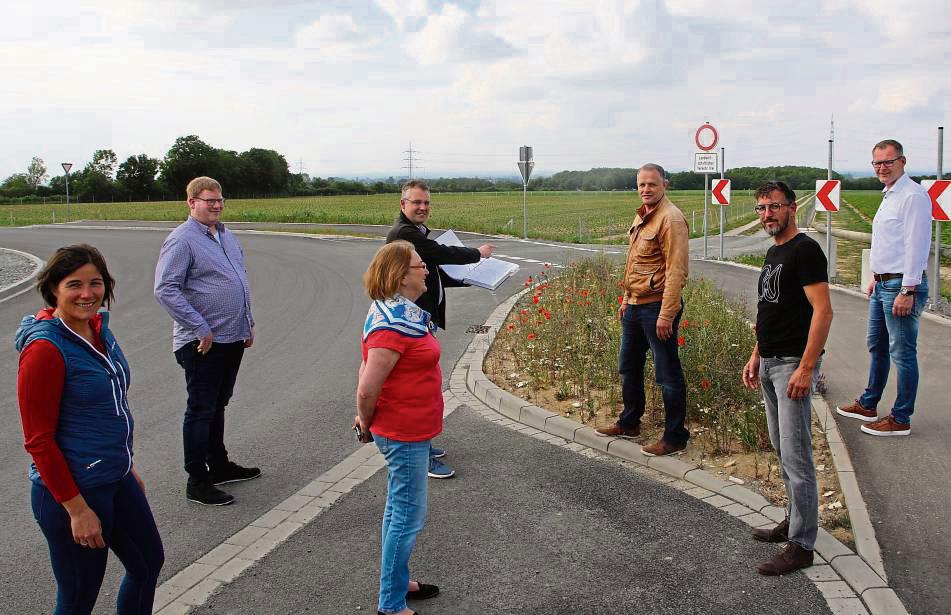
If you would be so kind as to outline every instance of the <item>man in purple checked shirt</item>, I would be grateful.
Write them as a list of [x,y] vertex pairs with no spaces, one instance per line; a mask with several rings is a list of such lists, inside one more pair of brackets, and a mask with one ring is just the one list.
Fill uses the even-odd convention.
[[220,220],[225,203],[219,182],[209,177],[197,177],[186,188],[189,218],[172,231],[163,243],[155,272],[154,295],[173,319],[173,349],[176,360],[185,372],[187,403],[183,424],[184,466],[188,476],[186,499],[202,504],[220,506],[231,504],[235,498],[216,485],[253,479],[262,475],[259,468],[241,466],[230,460],[224,442],[224,413],[231,396],[244,352],[254,341],[254,319],[251,308],[249,284],[242,249],[237,239]]

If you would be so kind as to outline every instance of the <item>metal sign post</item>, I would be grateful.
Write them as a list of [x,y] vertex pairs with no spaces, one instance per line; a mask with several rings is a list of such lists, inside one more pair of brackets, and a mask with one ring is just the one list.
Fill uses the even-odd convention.
[[530,176],[535,164],[533,160],[533,148],[530,146],[521,146],[519,150],[519,160],[517,163],[523,182],[523,239],[527,239],[527,227],[528,223],[527,208],[527,186]]
[[[830,283],[834,281],[833,273],[835,270],[832,253],[832,216],[831,211],[827,211],[826,225],[827,233],[826,243],[827,265],[827,275]],[[832,180],[833,153],[833,140],[831,137],[828,142],[829,148],[827,180]]]
[[695,131],[695,143],[697,148],[706,153],[695,153],[694,173],[704,173],[704,219],[703,223],[704,243],[703,258],[708,259],[708,219],[709,197],[709,174],[717,172],[717,153],[708,153],[716,147],[718,140],[718,134],[716,130],[709,122],[706,122]]
[[66,181],[66,221],[69,222],[70,220],[70,208],[69,185],[69,173],[73,163],[65,163],[65,162],[60,164],[64,170]]
[[[724,260],[724,223],[725,205],[721,203],[719,208],[720,212],[719,229],[719,260]],[[725,148],[721,146],[720,171],[720,179],[723,180],[725,171]]]
[[[940,272],[941,238],[940,221],[936,219],[934,223],[934,263],[931,284],[931,289],[932,293],[931,304],[933,310],[937,310],[940,293]],[[938,145],[937,168],[936,180],[943,180],[943,127],[938,127]]]

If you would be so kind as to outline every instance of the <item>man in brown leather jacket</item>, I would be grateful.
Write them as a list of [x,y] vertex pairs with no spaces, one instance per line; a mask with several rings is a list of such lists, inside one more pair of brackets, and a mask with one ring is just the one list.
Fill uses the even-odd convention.
[[655,366],[656,382],[661,387],[665,411],[665,427],[662,439],[641,449],[646,456],[676,455],[685,449],[690,434],[685,427],[686,411],[686,385],[679,357],[677,332],[683,309],[681,293],[687,279],[689,234],[686,220],[682,213],[666,196],[667,182],[662,166],[651,163],[641,167],[637,174],[637,187],[642,204],[630,230],[630,241],[623,283],[625,290],[619,310],[622,332],[619,361],[624,409],[616,423],[597,430],[600,435],[632,438],[640,435],[640,423],[645,407],[644,369],[647,349],[651,351]]

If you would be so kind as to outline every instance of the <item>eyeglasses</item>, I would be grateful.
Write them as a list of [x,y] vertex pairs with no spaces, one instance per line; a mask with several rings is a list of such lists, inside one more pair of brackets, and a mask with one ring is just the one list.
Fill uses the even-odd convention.
[[788,207],[792,204],[788,203],[780,203],[774,202],[772,203],[755,205],[753,209],[756,213],[760,214],[764,213],[768,209],[770,213],[774,213],[779,211],[783,207]]
[[430,200],[422,200],[418,199],[414,200],[406,199],[400,199],[404,202],[410,203],[414,206],[419,207],[420,205],[424,205],[428,208],[430,205]]
[[225,199],[223,198],[208,199],[200,197],[193,197],[194,199],[202,201],[210,205],[225,205]]
[[905,157],[900,156],[893,159],[884,160],[878,161],[872,161],[871,164],[875,169],[879,168],[883,166],[887,168],[891,167],[894,163]]
[[428,266],[424,263],[422,263],[418,265],[411,265],[408,267],[415,269],[421,269],[428,270]]

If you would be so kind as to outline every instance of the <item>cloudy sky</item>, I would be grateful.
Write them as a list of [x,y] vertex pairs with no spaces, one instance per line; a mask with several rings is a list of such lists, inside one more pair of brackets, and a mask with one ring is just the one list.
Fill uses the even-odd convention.
[[728,166],[788,164],[826,165],[830,119],[835,116],[836,170],[869,173],[870,146],[883,137],[902,140],[912,169],[935,171],[938,126],[947,124],[951,94],[951,29],[944,3],[936,0],[652,0],[630,1],[395,0],[302,2],[290,0],[58,0],[7,3],[0,29],[0,68],[4,94],[0,99],[0,178],[25,169],[34,154],[54,169],[63,160],[83,166],[96,148],[112,148],[121,159],[143,152],[160,159],[178,136],[196,134],[213,146],[240,151],[253,147],[273,148],[286,156],[293,170],[321,176],[405,175],[404,149],[418,150],[420,176],[514,175],[519,144],[534,145],[537,174],[602,166],[635,166],[651,160],[679,170],[692,165],[694,130],[706,120],[718,127]]

